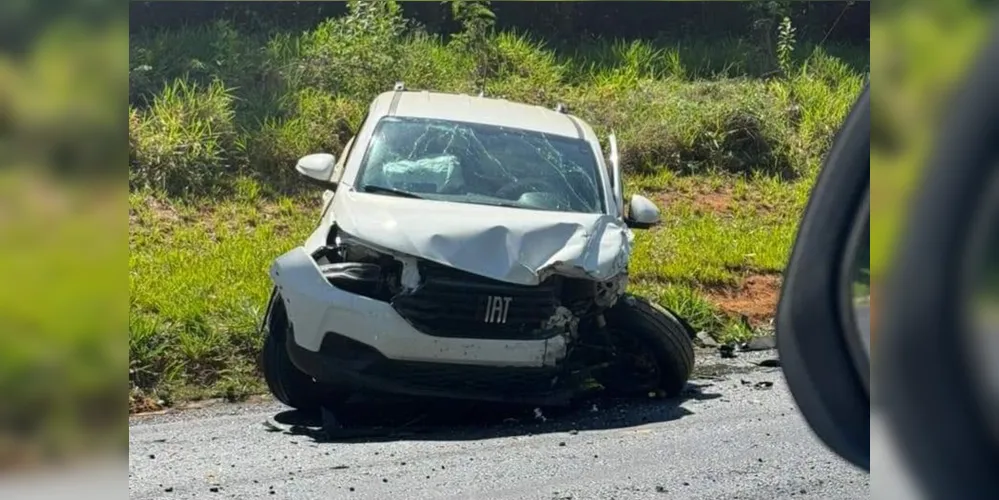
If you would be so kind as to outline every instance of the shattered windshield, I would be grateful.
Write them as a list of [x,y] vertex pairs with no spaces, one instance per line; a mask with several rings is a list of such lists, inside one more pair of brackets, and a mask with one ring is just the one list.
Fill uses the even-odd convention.
[[361,167],[358,189],[364,191],[437,200],[567,212],[604,213],[602,191],[596,158],[589,144],[584,140],[519,129],[452,121],[399,117],[385,117],[378,124]]

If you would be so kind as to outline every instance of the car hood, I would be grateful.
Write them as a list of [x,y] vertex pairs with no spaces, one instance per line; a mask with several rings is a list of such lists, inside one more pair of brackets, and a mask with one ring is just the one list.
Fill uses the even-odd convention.
[[610,215],[557,212],[408,198],[348,191],[335,195],[333,206],[337,226],[343,233],[380,248],[424,259],[477,275],[515,284],[536,285],[553,273],[602,281],[612,278],[626,271],[633,237],[632,232],[618,219]]

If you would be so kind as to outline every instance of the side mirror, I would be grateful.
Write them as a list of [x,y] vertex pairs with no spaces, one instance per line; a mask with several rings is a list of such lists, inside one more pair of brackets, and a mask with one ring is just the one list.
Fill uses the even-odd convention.
[[869,286],[862,282],[869,267],[869,256],[860,250],[869,248],[870,90],[866,87],[839,132],[819,174],[800,224],[782,285],[776,320],[777,348],[789,390],[808,424],[830,449],[859,468],[869,471],[871,434],[869,377],[870,363],[870,309]]
[[634,195],[630,198],[628,212],[624,220],[627,226],[636,229],[647,229],[655,225],[659,222],[660,213],[658,208],[652,201],[645,197],[640,195]]
[[336,159],[334,155],[327,153],[317,153],[304,156],[298,160],[295,169],[309,181],[332,190],[336,189],[337,184],[331,180],[333,172],[335,168]]

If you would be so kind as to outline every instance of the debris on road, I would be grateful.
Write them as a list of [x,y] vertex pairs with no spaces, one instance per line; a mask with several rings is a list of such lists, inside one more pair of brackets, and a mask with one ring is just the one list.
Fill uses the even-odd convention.
[[722,358],[736,358],[735,346],[736,347],[734,343],[728,343],[730,344],[721,345],[719,348],[719,352]]
[[703,347],[710,348],[718,347],[719,343],[705,331],[702,330],[696,334],[696,338],[700,343]]
[[765,336],[754,337],[747,342],[742,344],[741,349],[743,351],[762,351],[771,350],[776,348],[776,337],[772,335]]
[[759,381],[761,382],[757,382],[754,386],[755,389],[769,389],[773,387],[774,383],[771,381]]

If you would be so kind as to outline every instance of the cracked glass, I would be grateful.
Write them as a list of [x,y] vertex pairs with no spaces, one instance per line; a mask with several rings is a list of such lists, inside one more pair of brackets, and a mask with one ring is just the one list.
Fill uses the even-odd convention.
[[362,163],[357,190],[445,201],[540,210],[585,213],[605,213],[597,155],[585,140],[514,128],[432,119],[401,117],[386,117],[379,121]]

